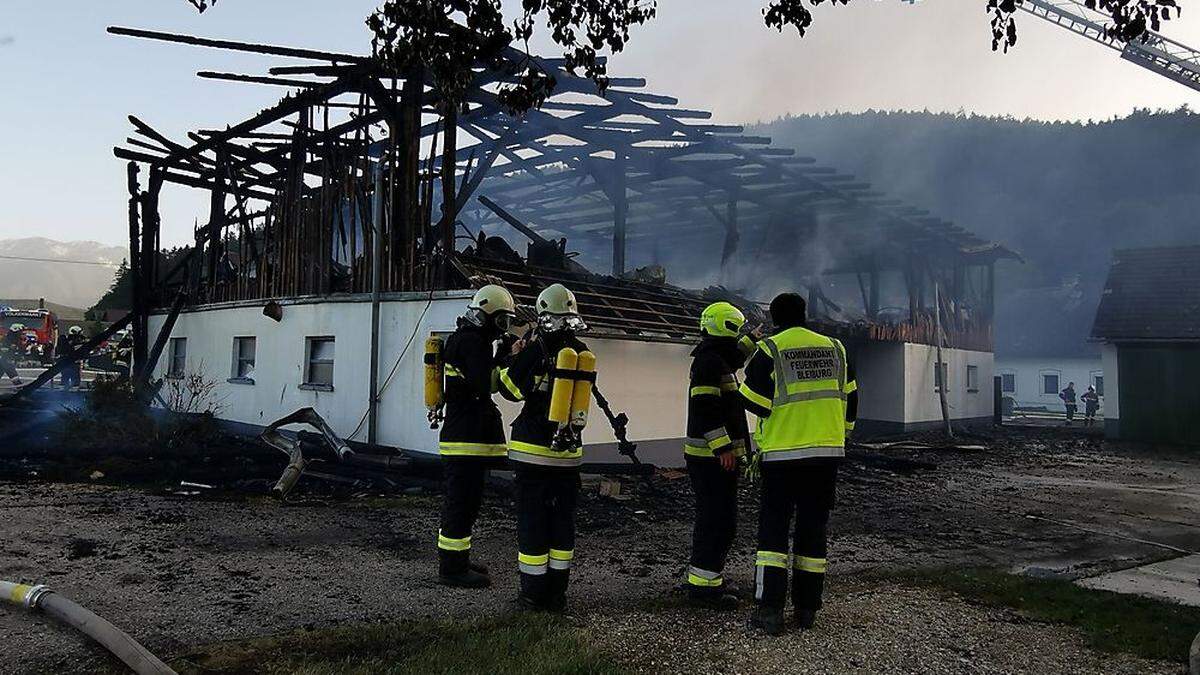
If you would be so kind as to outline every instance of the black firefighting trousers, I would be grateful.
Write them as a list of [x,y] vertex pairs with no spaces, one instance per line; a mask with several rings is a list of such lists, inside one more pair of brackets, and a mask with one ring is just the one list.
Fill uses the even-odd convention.
[[504,458],[468,457],[442,457],[445,488],[438,541],[440,574],[455,575],[464,573],[469,569],[472,530],[480,511],[486,475],[489,470],[504,468]]
[[575,535],[575,514],[580,483],[579,469],[563,468],[549,468],[521,462],[513,462],[515,469],[518,547],[518,557],[522,596],[536,605],[550,605],[563,602],[574,557]]
[[14,363],[7,358],[7,355],[0,354],[0,374],[10,378],[18,378],[18,372]]
[[[792,572],[791,596],[794,609],[816,611],[821,607],[827,556],[827,526],[830,512],[834,504],[838,462],[834,459],[815,459],[768,461],[764,459],[761,466],[760,512],[756,566],[756,598],[760,606],[782,610],[786,603],[789,568]],[[789,532],[791,528],[791,553],[789,557]]]
[[730,548],[736,536],[738,471],[725,471],[717,458],[701,458],[688,455],[686,461],[695,499],[695,513],[690,564],[687,575],[688,589],[694,595],[699,596],[721,592],[724,582],[722,574]]

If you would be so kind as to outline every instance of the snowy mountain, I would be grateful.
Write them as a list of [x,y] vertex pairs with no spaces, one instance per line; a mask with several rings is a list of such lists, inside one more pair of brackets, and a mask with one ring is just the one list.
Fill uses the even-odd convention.
[[127,257],[127,248],[110,246],[94,241],[78,241],[64,242],[38,237],[0,240],[0,297],[13,298],[44,298],[48,301],[84,308],[92,306],[110,286],[119,263]]

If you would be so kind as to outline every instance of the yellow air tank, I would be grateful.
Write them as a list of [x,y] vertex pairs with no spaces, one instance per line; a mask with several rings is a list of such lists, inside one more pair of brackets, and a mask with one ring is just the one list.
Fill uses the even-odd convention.
[[444,402],[444,364],[442,352],[444,344],[442,337],[432,335],[425,341],[425,350],[424,361],[425,365],[424,396],[426,407],[432,411],[441,407]]
[[575,381],[572,377],[577,367],[579,355],[573,348],[563,348],[558,354],[556,364],[557,373],[553,382],[548,417],[550,421],[557,423],[561,426],[568,424],[570,420]]
[[570,424],[577,429],[586,427],[592,396],[593,383],[592,378],[596,371],[596,356],[591,352],[586,350],[578,354],[577,370],[582,378],[575,382],[571,407]]

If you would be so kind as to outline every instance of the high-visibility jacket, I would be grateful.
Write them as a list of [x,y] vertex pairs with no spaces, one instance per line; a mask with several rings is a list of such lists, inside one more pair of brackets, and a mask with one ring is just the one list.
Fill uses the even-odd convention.
[[684,454],[693,457],[710,458],[732,451],[737,457],[745,454],[750,439],[744,404],[738,390],[737,372],[757,347],[748,337],[741,343],[736,338],[720,337],[707,337],[692,351],[693,361],[690,370],[687,415],[687,437],[684,443]]
[[560,449],[551,447],[559,426],[549,419],[552,377],[558,352],[568,347],[579,352],[587,350],[586,345],[568,332],[541,336],[531,342],[513,358],[511,365],[500,370],[500,393],[507,399],[523,403],[523,408],[513,423],[508,448],[509,460],[543,466],[576,469],[582,464],[583,446]]
[[756,352],[746,370],[746,382],[739,388],[750,409],[759,417],[755,438],[764,461],[829,457],[844,457],[845,438],[853,428],[856,405],[848,407],[848,401],[858,389],[844,347],[839,341],[803,327],[793,327],[760,341]]
[[482,329],[461,321],[458,329],[447,338],[444,350],[445,372],[445,419],[440,432],[439,447],[441,455],[457,457],[504,457],[507,451],[501,414],[492,397],[499,370],[492,337]]

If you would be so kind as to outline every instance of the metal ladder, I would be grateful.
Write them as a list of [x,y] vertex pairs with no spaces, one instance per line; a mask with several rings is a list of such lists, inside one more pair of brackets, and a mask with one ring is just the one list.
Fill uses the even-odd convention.
[[1200,52],[1152,31],[1147,32],[1144,39],[1127,43],[1106,34],[1112,19],[1101,12],[1087,8],[1083,3],[1076,0],[1019,0],[1017,8],[1120,52],[1123,58],[1200,92]]

